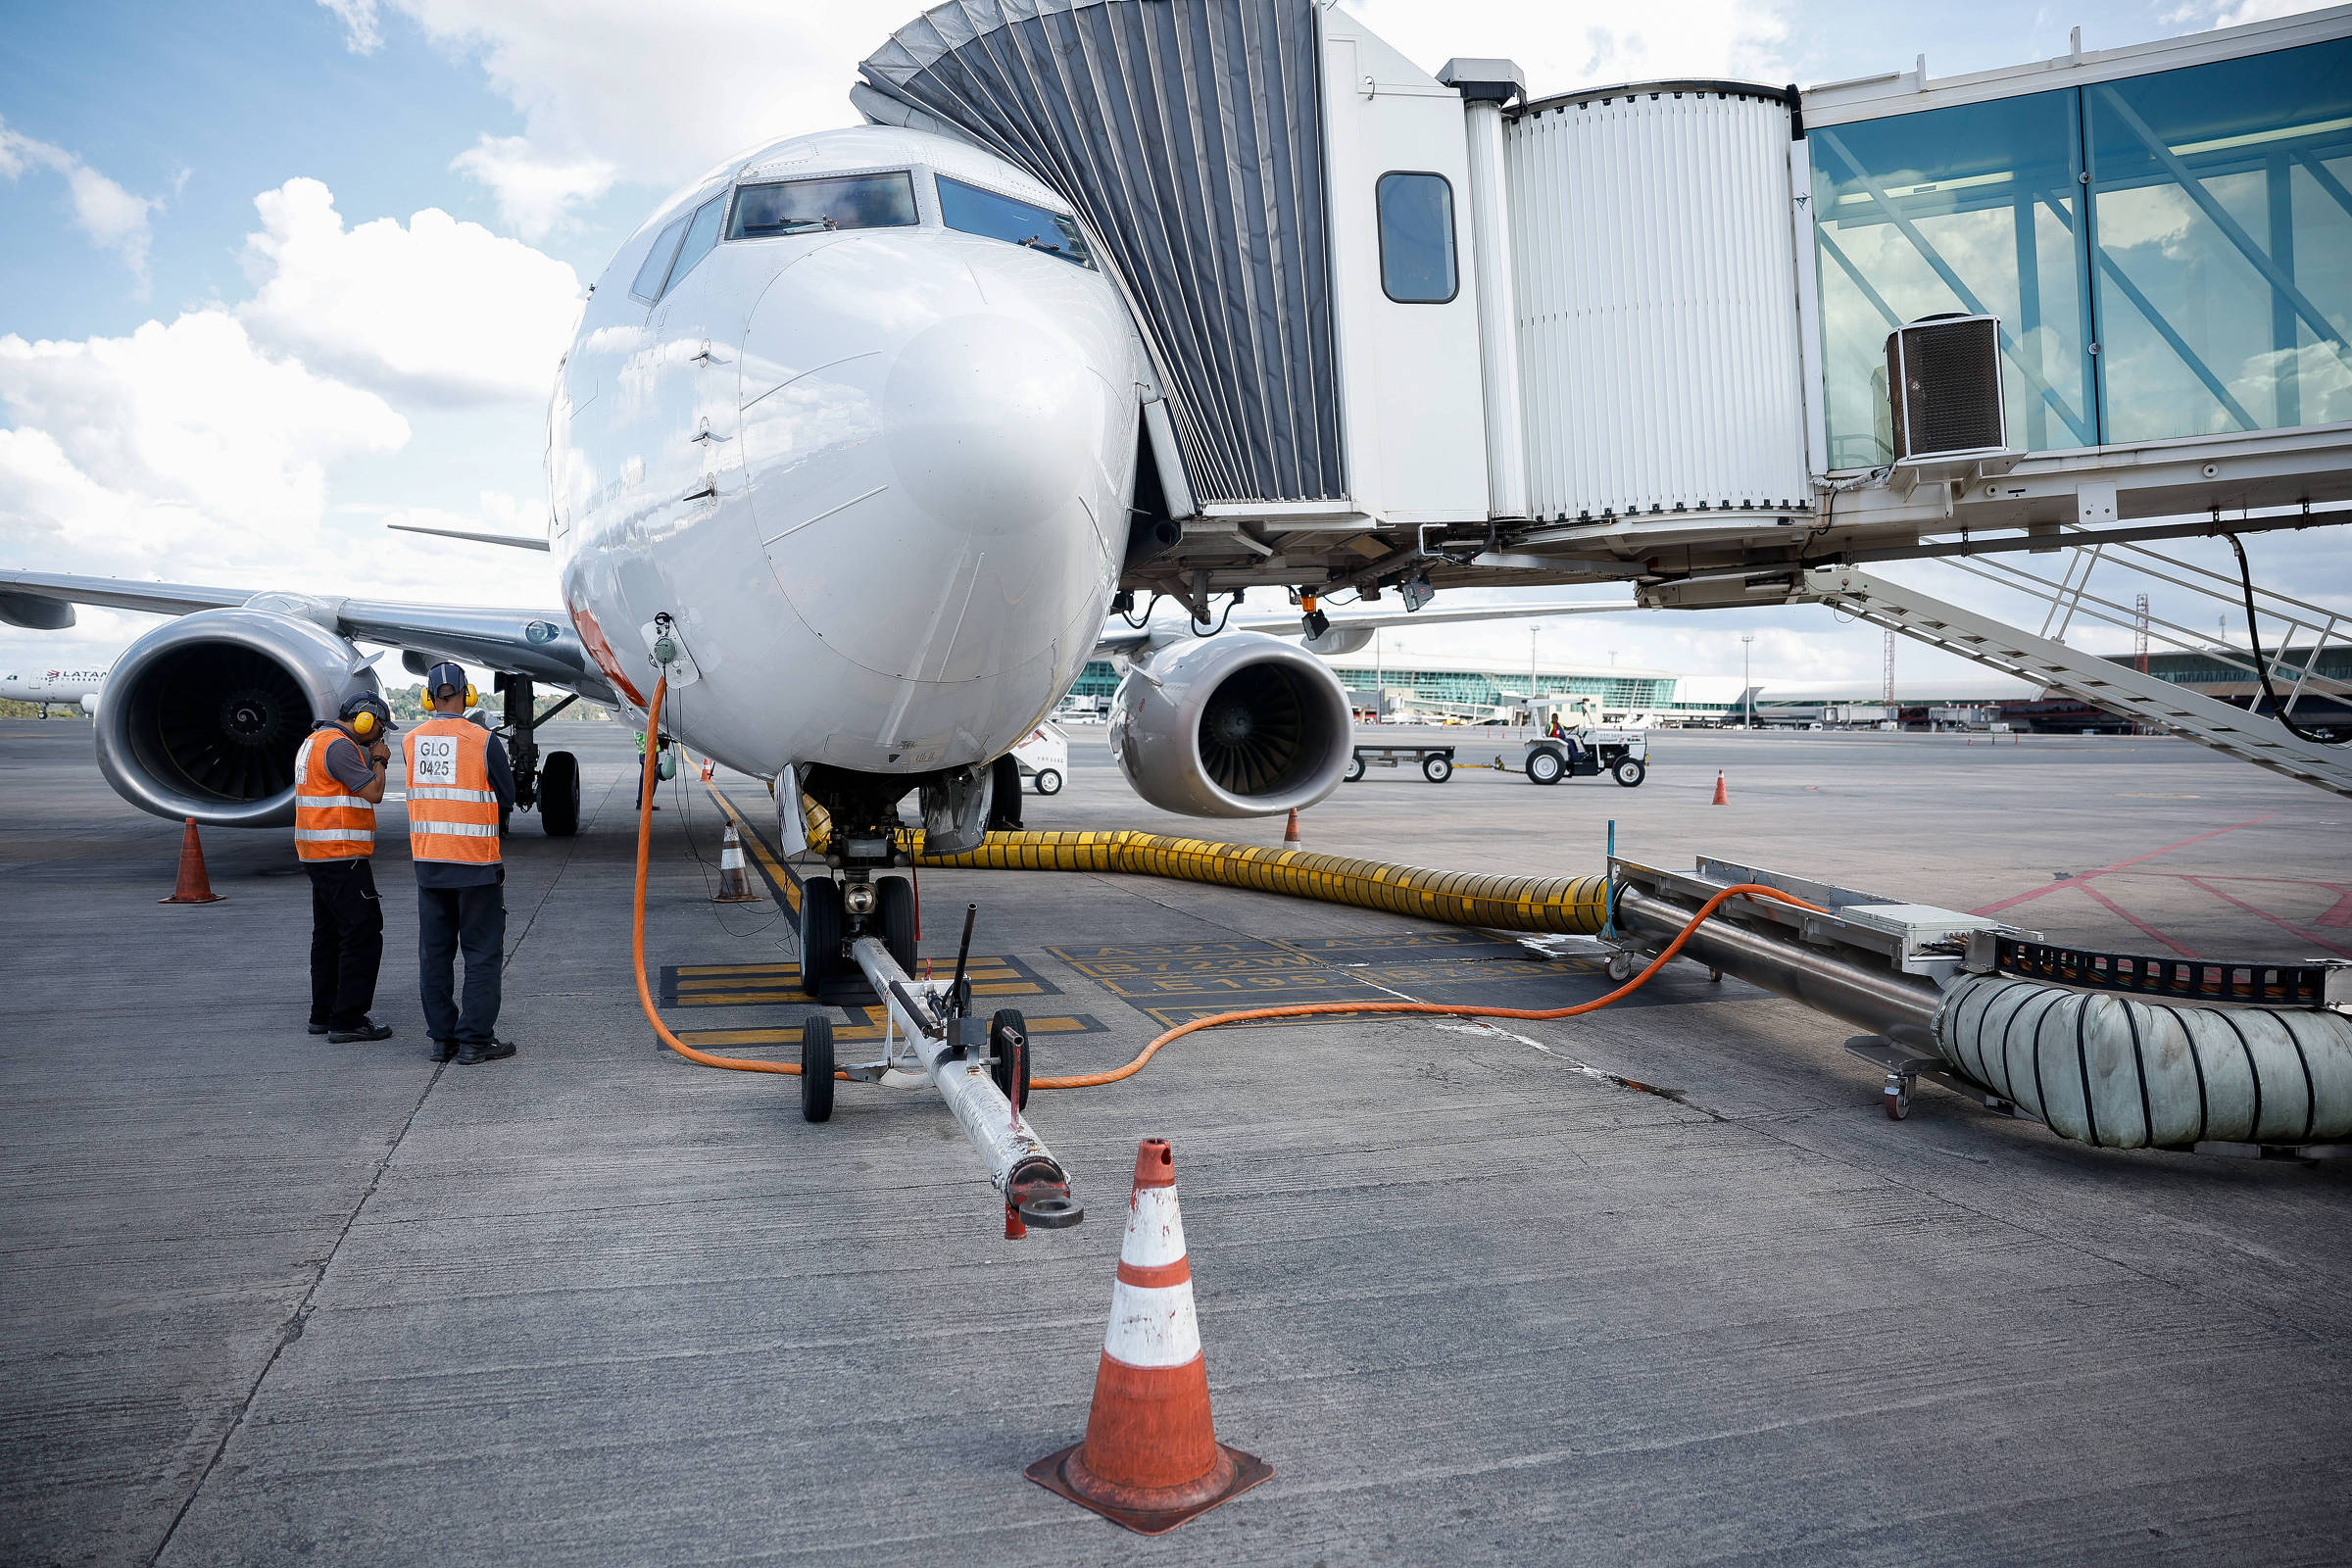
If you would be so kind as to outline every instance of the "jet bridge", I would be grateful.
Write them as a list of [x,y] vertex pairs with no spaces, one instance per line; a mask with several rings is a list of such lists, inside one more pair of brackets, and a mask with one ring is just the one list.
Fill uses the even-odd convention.
[[[1193,604],[1256,586],[1378,593],[1630,579],[1645,603],[1694,609],[1808,598],[1809,572],[1894,561],[2146,547],[2182,534],[2341,525],[2352,503],[2352,6],[1958,77],[1913,70],[1816,87],[1673,79],[1531,93],[1509,60],[1455,60],[1432,76],[1342,9],[1297,0],[952,0],[906,26],[866,62],[853,99],[866,116],[959,134],[1030,170],[1071,204],[1123,291],[1151,353],[1156,384],[1142,391],[1163,550],[1131,556],[1122,585]],[[1978,334],[1983,352],[1967,363],[1898,352],[1945,318]]]

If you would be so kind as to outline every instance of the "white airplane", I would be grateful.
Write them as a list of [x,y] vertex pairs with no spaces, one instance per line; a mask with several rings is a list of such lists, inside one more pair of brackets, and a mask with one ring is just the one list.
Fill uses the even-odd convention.
[[98,710],[101,691],[110,673],[107,668],[77,668],[50,667],[40,671],[0,672],[0,699],[35,705],[40,709],[40,717],[47,719],[50,706],[77,708],[94,715]]
[[[961,142],[911,129],[867,126],[795,137],[723,165],[670,199],[628,240],[593,290],[554,393],[549,435],[550,533],[544,541],[456,530],[454,536],[552,550],[560,567],[561,609],[481,610],[28,573],[0,573],[0,620],[58,630],[81,603],[179,615],[124,652],[97,724],[100,766],[122,797],[160,815],[227,826],[281,826],[292,819],[293,752],[313,720],[377,680],[358,643],[400,648],[413,671],[444,657],[496,670],[521,799],[553,835],[577,831],[579,771],[569,753],[538,758],[535,727],[577,697],[644,714],[655,680],[667,677],[664,733],[830,811],[840,886],[816,879],[820,918],[846,888],[850,931],[877,906],[873,875],[893,863],[899,801],[914,792],[933,847],[976,844],[989,807],[991,766],[1047,716],[1092,657],[1129,664],[1109,737],[1126,776],[1152,803],[1209,817],[1280,813],[1330,794],[1348,761],[1348,702],[1326,665],[1265,626],[1312,635],[1315,651],[1347,653],[1402,613],[1331,622],[1316,608],[1218,630],[1109,618],[1131,552],[1143,406],[1157,393],[1127,310],[1065,203],[1024,172]],[[1627,604],[1421,612],[1414,623],[1632,609]],[[572,694],[542,710],[538,686]]]

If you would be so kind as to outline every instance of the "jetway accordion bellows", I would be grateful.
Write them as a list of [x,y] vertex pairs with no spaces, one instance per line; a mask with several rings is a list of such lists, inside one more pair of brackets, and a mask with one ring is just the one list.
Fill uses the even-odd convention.
[[1326,226],[1325,167],[1314,0],[951,0],[905,26],[864,63],[852,101],[868,120],[957,133],[1030,172],[1070,201],[1128,299],[1163,378],[1191,489],[1198,502],[1321,500],[1346,497]]
[[1897,461],[2000,450],[2006,446],[1998,318],[1951,316],[1923,318],[1889,332],[1886,346],[1891,408],[1892,452]]
[[1506,127],[1505,162],[1514,234],[1514,277],[1532,513],[1543,517],[1733,510],[1811,510],[1788,169],[1792,108],[1784,89],[1725,82],[1661,82],[1582,92],[1530,105]]

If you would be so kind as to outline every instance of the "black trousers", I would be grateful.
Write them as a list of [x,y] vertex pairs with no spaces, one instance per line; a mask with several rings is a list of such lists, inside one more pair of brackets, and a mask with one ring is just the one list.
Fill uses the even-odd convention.
[[312,998],[310,1022],[335,1029],[358,1028],[372,1005],[382,953],[383,913],[368,859],[306,862],[313,888],[314,924],[311,948]]
[[[506,912],[503,882],[457,888],[418,887],[418,949],[421,1003],[429,1039],[477,1044],[492,1042],[500,1004]],[[456,996],[455,960],[462,952],[466,965],[462,1008]]]

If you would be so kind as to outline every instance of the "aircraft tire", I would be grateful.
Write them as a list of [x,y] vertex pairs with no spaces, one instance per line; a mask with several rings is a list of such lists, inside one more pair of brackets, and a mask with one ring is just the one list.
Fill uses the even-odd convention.
[[878,915],[885,944],[899,967],[910,975],[916,972],[917,956],[915,900],[911,884],[905,877],[877,878]]
[[801,1095],[804,1119],[811,1123],[821,1123],[829,1119],[833,1106],[835,1084],[835,1060],[833,1026],[830,1018],[820,1013],[803,1020],[801,1046]]
[[805,995],[818,997],[822,984],[838,965],[844,926],[842,894],[839,884],[830,878],[811,877],[804,883],[800,925],[801,984]]
[[581,803],[580,776],[576,757],[566,750],[549,754],[540,771],[538,808],[544,831],[551,837],[570,837],[578,834]]

